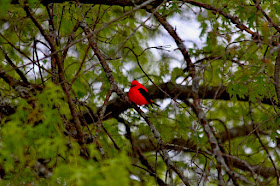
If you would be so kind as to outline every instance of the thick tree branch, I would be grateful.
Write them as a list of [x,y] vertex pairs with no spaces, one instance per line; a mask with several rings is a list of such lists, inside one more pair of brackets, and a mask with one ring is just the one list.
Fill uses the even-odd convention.
[[[171,83],[173,82],[169,82],[156,85],[161,88],[164,92],[163,92],[155,86],[146,86],[152,99],[158,99],[163,100],[167,98],[165,92],[173,98],[184,101],[184,100],[193,98],[192,93],[192,86],[187,86]],[[210,99],[227,101],[231,101],[231,95],[227,91],[227,87],[223,86],[199,86],[198,89],[198,97],[201,99]],[[117,97],[109,102],[105,114],[107,117],[104,119],[116,118],[130,107],[123,99]],[[97,118],[92,117],[87,111],[83,114],[85,121],[89,124],[93,122],[93,119],[97,122]],[[273,105],[277,104],[269,98],[264,98],[263,100],[259,100],[264,104]],[[246,95],[243,99],[237,96],[237,101],[249,101],[249,99]]]

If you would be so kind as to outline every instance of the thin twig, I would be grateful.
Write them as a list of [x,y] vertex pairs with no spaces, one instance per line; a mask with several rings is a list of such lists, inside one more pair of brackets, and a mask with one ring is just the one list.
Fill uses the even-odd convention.
[[[277,185],[279,185],[280,183],[280,178],[278,170],[275,163],[270,154],[267,148],[262,141],[259,134],[258,130],[255,130],[254,132],[259,141],[259,142],[263,148],[266,152],[266,153],[272,164],[275,170],[276,175],[277,179]],[[251,119],[252,123],[253,123],[255,129],[257,127],[254,120],[252,107],[252,103],[250,101],[249,103],[249,112]]]
[[112,85],[108,92],[104,101],[104,103],[101,108],[100,111],[98,118],[97,124],[96,122],[97,127],[94,138],[94,142],[95,140],[96,142],[99,135],[100,129],[101,131],[101,127],[103,124],[103,120],[104,116],[108,103],[110,97],[111,97],[113,90]]

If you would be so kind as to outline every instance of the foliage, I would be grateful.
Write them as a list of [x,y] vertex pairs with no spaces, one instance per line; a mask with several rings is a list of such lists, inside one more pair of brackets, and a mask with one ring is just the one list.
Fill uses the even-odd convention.
[[[27,1],[7,0],[0,2],[0,117],[1,121],[0,136],[0,183],[12,185],[31,184],[74,185],[143,185],[168,184],[181,185],[183,180],[177,170],[181,171],[191,185],[207,184],[212,185],[235,184],[274,185],[279,184],[279,149],[280,145],[279,114],[280,95],[279,74],[280,65],[279,42],[280,27],[279,23],[280,1],[243,1],[239,0],[223,1],[206,0],[188,1],[154,1],[152,10],[145,6],[139,8],[132,1],[128,4],[113,0],[103,4],[85,0],[56,2],[32,0]],[[112,89],[114,83],[110,77],[114,77],[118,89],[127,92],[131,81],[136,78],[147,87],[152,97],[161,107],[141,107],[149,117],[146,118],[126,102],[116,88]],[[199,25],[200,38],[190,46],[186,40],[178,44],[187,33],[181,33],[172,22],[175,18],[179,19],[180,23],[192,27],[190,20],[194,19]],[[91,41],[97,42],[97,46],[110,70],[106,70]],[[149,123],[147,118],[156,129],[164,143],[162,144]],[[176,39],[177,47],[169,46],[168,39]],[[189,58],[183,52],[186,45]],[[198,77],[198,92],[194,91]],[[168,157],[175,165],[168,164]],[[168,31],[168,23],[173,27]],[[163,150],[168,150],[167,156]],[[188,58],[192,63],[188,64]]]

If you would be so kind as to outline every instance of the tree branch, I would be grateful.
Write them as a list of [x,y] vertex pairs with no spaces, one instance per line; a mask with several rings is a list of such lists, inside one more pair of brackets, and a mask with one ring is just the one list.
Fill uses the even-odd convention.
[[[231,161],[234,167],[245,171],[249,171],[253,174],[261,175],[262,177],[267,178],[271,177],[276,176],[276,172],[274,167],[266,167],[259,165],[253,165],[244,160],[241,159],[235,156],[224,153],[222,155],[230,161]],[[177,139],[176,138],[174,139],[168,143],[166,143],[165,147],[169,150],[178,151],[191,152],[196,153],[197,149],[196,144],[191,140],[186,140],[181,138]],[[147,139],[138,139],[134,141],[135,145],[135,148],[139,148],[142,152],[149,152],[158,150]],[[199,154],[201,154],[207,157],[212,155],[202,150],[199,150]]]
[[[146,122],[150,128],[159,145],[161,148],[166,165],[175,171],[181,179],[185,185],[190,185],[189,181],[188,180],[181,171],[174,164],[171,160],[168,154],[168,152],[164,147],[164,143],[158,131],[155,127],[151,122],[146,114],[139,108],[135,105],[134,105],[130,102],[128,97],[124,94],[122,90],[118,88],[117,84],[114,77],[112,73],[112,71],[107,63],[105,58],[99,49],[93,37],[89,38],[88,37],[90,45],[95,53],[95,54],[99,60],[106,74],[106,76],[110,83],[112,87],[112,88],[117,94],[120,97],[130,104],[139,114]],[[81,27],[85,30],[85,34],[89,35],[91,31],[89,29],[86,22],[84,21],[82,22],[81,23]]]
[[0,66],[0,78],[1,78],[8,84],[18,93],[20,97],[27,99],[31,97],[31,93],[33,92],[34,93],[36,89],[38,90],[42,90],[42,89],[39,85],[29,84],[24,83],[16,79],[11,76]]
[[7,61],[11,66],[17,73],[20,77],[22,79],[23,83],[29,84],[29,83],[25,75],[13,62],[9,57],[7,53],[4,51],[2,47],[0,47],[0,49],[4,54],[5,58]]
[[157,182],[160,186],[164,185],[168,185],[161,179],[160,179],[156,172],[155,168],[151,165],[147,158],[146,158],[142,152],[141,148],[135,144],[135,140],[133,139],[132,135],[128,122],[122,118],[118,117],[120,118],[117,118],[119,122],[123,123],[124,124],[126,129],[126,133],[125,137],[129,140],[132,146],[133,154],[136,156],[138,156],[138,158],[142,164],[148,168],[150,175],[154,176]]
[[[218,184],[220,185],[224,185],[224,182],[223,177],[221,174],[221,168],[224,168],[227,173],[233,181],[234,185],[238,185],[237,183],[237,179],[239,179],[243,181],[243,182],[250,183],[246,178],[241,175],[239,175],[231,170],[228,165],[227,162],[221,154],[222,154],[221,148],[219,145],[217,140],[215,136],[215,133],[212,127],[210,126],[205,114],[205,113],[202,108],[202,103],[198,93],[199,84],[200,78],[197,74],[196,70],[193,63],[191,61],[190,57],[188,53],[185,45],[176,32],[176,31],[167,21],[164,17],[157,12],[154,14],[156,18],[160,23],[168,32],[172,38],[173,38],[182,54],[187,64],[188,69],[187,70],[191,76],[192,78],[192,89],[191,93],[194,101],[194,106],[195,112],[202,127],[208,138],[208,141],[211,145],[212,152],[217,162],[216,169],[217,167],[218,175]],[[150,9],[154,12],[156,10]]]
[[276,92],[277,98],[278,98],[278,102],[277,106],[278,105],[280,104],[280,83],[279,79],[280,67],[280,50],[278,50],[278,52],[275,63],[274,78],[274,84]]
[[[163,100],[167,98],[165,92],[169,94],[172,98],[184,101],[184,100],[193,98],[192,93],[192,86],[186,86],[178,84],[175,84],[171,82],[166,82],[168,83],[164,83],[157,85],[164,91],[162,91],[155,86],[154,85],[145,87],[147,88],[152,99],[159,99]],[[227,86],[198,86],[198,97],[201,99],[211,99],[227,101],[231,101],[231,95],[227,91]],[[105,114],[107,117],[103,119],[116,118],[122,113],[132,106],[130,106],[122,99],[118,97],[109,102]],[[89,124],[98,120],[87,112],[82,113],[86,122]],[[271,98],[265,98],[260,101],[264,104],[273,105],[277,105],[274,101],[273,103]],[[249,98],[246,96],[241,98],[237,95],[237,101],[249,101]]]
[[258,1],[258,2],[255,0],[254,1],[255,5],[257,9],[261,11],[261,12],[270,24],[280,33],[280,27],[276,25],[273,21],[266,13],[261,7],[260,5],[261,1],[259,0]]
[[[59,81],[61,84],[63,90],[67,98],[69,107],[75,124],[75,127],[77,131],[78,140],[80,144],[84,144],[85,142],[83,135],[81,124],[80,120],[79,119],[78,114],[76,110],[75,105],[70,94],[71,88],[72,87],[67,85],[67,81],[65,77],[64,70],[63,62],[60,59],[58,53],[56,53],[56,46],[53,39],[51,38],[32,14],[30,8],[27,4],[24,4],[24,9],[27,15],[32,21],[38,29],[50,46],[52,52],[54,56],[53,60],[55,60],[55,64],[57,65],[58,69],[58,73]],[[82,149],[84,150],[83,146]]]

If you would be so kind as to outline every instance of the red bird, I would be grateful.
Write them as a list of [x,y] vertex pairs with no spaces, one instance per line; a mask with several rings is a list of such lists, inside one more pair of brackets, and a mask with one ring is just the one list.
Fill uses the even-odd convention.
[[130,101],[136,104],[142,106],[140,105],[145,105],[149,104],[159,106],[151,100],[150,96],[147,89],[141,84],[138,81],[134,80],[131,83],[131,87],[128,93],[128,98],[129,96]]

